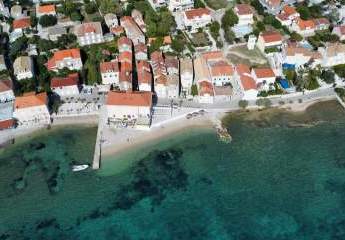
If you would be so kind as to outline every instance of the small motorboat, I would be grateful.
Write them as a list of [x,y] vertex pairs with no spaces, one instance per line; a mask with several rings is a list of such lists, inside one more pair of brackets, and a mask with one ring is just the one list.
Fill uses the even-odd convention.
[[85,165],[73,165],[72,167],[72,171],[75,172],[81,171],[86,169],[90,166],[87,164],[83,164]]

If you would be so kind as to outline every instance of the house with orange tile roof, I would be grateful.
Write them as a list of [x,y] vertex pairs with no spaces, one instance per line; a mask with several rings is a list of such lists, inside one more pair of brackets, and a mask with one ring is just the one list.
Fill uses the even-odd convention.
[[21,56],[16,58],[13,64],[14,75],[15,75],[17,80],[20,81],[20,80],[32,78],[34,75],[34,69],[32,60],[30,56]]
[[168,9],[172,12],[176,12],[190,10],[194,8],[194,0],[169,0],[168,7]]
[[214,101],[214,90],[213,86],[210,72],[208,67],[207,62],[204,57],[200,56],[194,60],[195,81],[197,83],[199,96],[198,97],[198,101],[202,103],[213,103]]
[[283,63],[294,65],[296,69],[305,64],[309,64],[311,66],[315,66],[321,63],[321,54],[318,52],[304,47],[298,46],[287,46],[282,49],[282,53]]
[[33,93],[28,93],[21,96],[16,97],[15,102],[15,108],[13,116],[17,123],[19,127],[24,128],[28,127],[41,126],[45,126],[51,123],[50,116],[47,105],[48,103],[47,93],[41,93],[37,94]]
[[16,32],[21,32],[21,33],[26,29],[32,28],[31,27],[31,22],[30,17],[26,17],[22,18],[13,20],[12,25],[13,31]]
[[80,49],[68,49],[64,50],[61,50],[54,52],[53,57],[49,59],[46,65],[48,69],[48,70],[55,71],[62,70],[63,68],[67,68],[70,70],[76,70],[78,71],[82,69],[83,65],[81,58],[80,51]]
[[248,66],[244,64],[239,64],[235,66],[235,74],[234,72],[235,78],[242,84],[240,84],[243,95],[242,94],[242,99],[247,100],[252,100],[257,98],[258,93],[256,81],[253,79],[249,66]]
[[152,84],[153,76],[152,74],[150,65],[148,61],[143,60],[139,60],[136,64],[137,64],[137,68],[138,84],[139,91],[152,91]]
[[283,37],[279,32],[275,31],[264,31],[266,32],[261,32],[258,38],[257,45],[258,49],[265,53],[265,49],[272,48],[276,47],[279,48],[282,46],[283,42]]
[[294,7],[287,5],[285,5],[280,13],[276,15],[276,19],[284,26],[291,26],[293,22],[300,18],[300,14],[298,13]]
[[132,52],[132,47],[133,45],[132,40],[124,36],[120,37],[117,41],[117,42],[119,53],[126,52]]
[[150,127],[152,119],[152,93],[148,91],[147,92],[143,91],[134,92],[126,91],[127,92],[119,91],[109,91],[106,104],[106,117],[107,123],[110,127],[123,128],[133,128],[146,129]]
[[[6,121],[13,118],[13,114],[15,97],[13,91],[11,87],[11,81],[1,80],[0,81],[0,125],[3,125],[1,123],[1,122]],[[0,126],[0,130],[1,130],[1,126]]]
[[341,64],[345,64],[345,44],[339,43],[328,43],[323,47],[319,47],[318,51],[321,55],[322,59],[321,62],[321,66],[324,67],[332,67]]
[[160,51],[156,51],[151,54],[150,59],[151,57],[151,64],[153,73],[154,83],[154,90],[158,98],[166,98],[168,97],[168,93],[167,84],[168,86],[167,77],[167,72],[166,65],[164,60],[163,53]]
[[315,35],[316,27],[316,25],[314,21],[312,20],[304,20],[300,18],[299,18],[292,24],[291,29],[299,34],[304,37],[307,37]]
[[198,83],[198,101],[201,103],[213,103],[214,101],[214,94],[215,96],[214,88],[213,84],[208,81],[201,81],[199,82]]
[[115,26],[110,28],[110,32],[116,36],[120,36],[121,34],[125,33],[125,31],[123,27],[121,26]]
[[100,63],[100,71],[102,80],[102,84],[107,85],[119,86],[119,73],[120,75],[119,67],[119,62],[114,60],[109,62],[104,62]]
[[339,26],[335,26],[332,31],[332,34],[334,34],[338,36],[340,41],[344,41],[345,39],[345,25],[341,25]]
[[138,61],[139,60],[148,60],[148,50],[147,45],[143,44],[144,43],[140,43],[134,46],[135,55],[135,59]]
[[52,91],[61,97],[72,96],[78,95],[79,93],[79,77],[78,73],[73,73],[71,74],[70,74],[66,77],[53,77],[51,80],[50,86]]
[[228,86],[232,82],[233,74],[233,68],[229,63],[224,60],[221,61],[213,62],[209,64],[209,68],[212,81],[212,83],[216,86]]
[[137,24],[131,16],[123,16],[120,20],[120,22],[121,26],[125,29],[126,35],[127,37],[131,39],[134,45],[138,44],[139,43],[146,43],[146,39],[144,33],[142,32]]
[[36,7],[36,17],[39,18],[44,15],[51,15],[55,16],[56,14],[55,5],[53,4],[45,5],[41,5],[37,4]]
[[276,77],[276,76],[274,72],[271,68],[253,68],[251,74],[256,83],[256,85],[260,85],[259,84],[268,86],[275,83]]
[[248,4],[236,4],[234,8],[234,11],[238,18],[238,23],[236,24],[240,26],[247,25],[252,25],[254,22],[253,17],[254,11],[250,5]]
[[104,41],[103,32],[102,27],[100,22],[86,22],[88,23],[83,23],[76,26],[75,26],[73,31],[74,35],[76,35],[79,45],[82,46],[96,44],[105,42]]
[[181,95],[185,97],[190,96],[191,94],[191,88],[193,84],[194,79],[194,75],[193,60],[189,58],[182,58],[184,59],[180,59],[180,71],[181,91]]
[[206,8],[196,8],[198,9],[194,9],[188,10],[183,12],[183,22],[184,26],[188,31],[193,32],[197,32],[198,29],[204,27],[212,22],[212,19],[210,10]]

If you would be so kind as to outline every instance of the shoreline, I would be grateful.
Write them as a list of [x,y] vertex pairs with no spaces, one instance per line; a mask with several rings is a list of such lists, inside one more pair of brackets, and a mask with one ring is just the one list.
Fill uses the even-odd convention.
[[175,121],[163,124],[159,126],[153,127],[149,130],[119,129],[113,129],[105,128],[104,130],[103,136],[106,139],[104,143],[102,143],[102,158],[110,156],[117,154],[121,154],[127,152],[131,148],[142,147],[148,144],[152,144],[157,141],[163,138],[180,133],[187,129],[202,129],[200,128],[208,129],[212,129],[213,125],[212,119],[207,115],[199,116],[192,119],[181,118]]

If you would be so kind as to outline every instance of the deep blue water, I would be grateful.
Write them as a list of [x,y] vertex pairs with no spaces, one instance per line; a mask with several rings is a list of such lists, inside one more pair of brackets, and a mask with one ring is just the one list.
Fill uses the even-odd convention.
[[[257,239],[261,240],[312,239],[345,239],[345,116],[343,110],[332,102],[319,104],[304,114],[272,113],[268,112],[231,116],[224,121],[230,130],[233,140],[230,144],[221,143],[212,130],[191,130],[166,139],[136,155],[108,157],[104,166],[108,171],[71,173],[69,165],[73,162],[83,163],[91,161],[96,131],[95,127],[60,128],[41,133],[22,140],[0,152],[0,239],[192,239]],[[130,161],[129,168],[119,171],[123,161]]]

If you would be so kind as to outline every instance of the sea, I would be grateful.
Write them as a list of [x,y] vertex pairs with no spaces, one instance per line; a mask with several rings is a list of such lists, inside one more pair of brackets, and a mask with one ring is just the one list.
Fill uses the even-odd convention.
[[116,156],[104,156],[101,169],[97,171],[90,170],[71,172],[71,165],[91,163],[97,130],[95,126],[60,126],[16,139],[15,143],[0,150],[0,239],[23,240],[31,239],[136,240],[201,240],[205,239],[224,240],[247,240],[251,239],[266,240],[344,240],[345,234],[345,112],[336,102],[330,101],[311,106],[304,113],[294,113],[275,109],[228,114],[223,121],[232,136],[232,143],[221,142],[213,129],[201,128],[191,128]]

